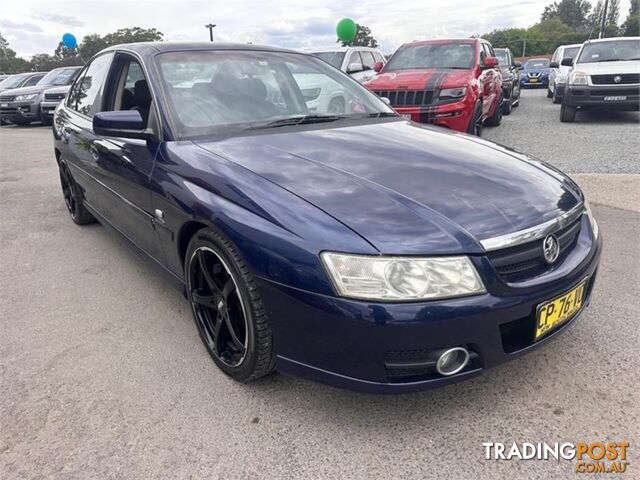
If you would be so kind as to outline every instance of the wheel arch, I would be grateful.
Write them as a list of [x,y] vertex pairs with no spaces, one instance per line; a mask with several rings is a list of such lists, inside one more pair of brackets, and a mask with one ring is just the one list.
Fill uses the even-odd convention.
[[181,264],[184,265],[186,253],[189,244],[194,235],[199,231],[210,227],[211,226],[196,220],[191,220],[182,225],[178,233],[177,242],[178,253]]

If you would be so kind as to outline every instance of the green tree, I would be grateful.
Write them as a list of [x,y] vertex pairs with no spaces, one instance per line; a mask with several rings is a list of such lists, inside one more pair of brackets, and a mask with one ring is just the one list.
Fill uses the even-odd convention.
[[[608,6],[605,27],[605,37],[610,37],[617,36],[620,30],[618,26],[620,11],[619,0],[610,0]],[[598,37],[601,29],[603,13],[604,13],[604,2],[601,0],[598,1],[589,17],[589,22],[592,27],[592,37]]]
[[59,61],[56,57],[45,53],[41,53],[32,56],[29,63],[31,70],[36,71],[48,71],[54,68],[62,66]]
[[86,62],[96,54],[108,46],[107,42],[98,34],[89,34],[84,37],[78,47],[78,52],[80,57]]
[[108,46],[125,43],[146,42],[158,42],[163,40],[163,33],[154,28],[146,29],[139,27],[133,27],[131,28],[124,28],[120,29],[115,32],[108,34],[103,37]]
[[362,25],[356,24],[357,30],[356,37],[350,42],[342,42],[338,38],[337,43],[342,43],[342,46],[361,46],[374,48],[378,48],[378,43],[376,39],[372,36],[370,28]]
[[640,36],[640,0],[631,0],[631,3],[628,15],[625,21],[621,26],[620,30],[622,35],[627,36]]
[[555,2],[545,7],[540,20],[544,21],[557,16],[563,23],[575,29],[581,28],[588,24],[588,16],[592,6],[588,0],[560,0],[559,2]]
[[0,72],[9,73],[18,73],[26,71],[29,69],[29,62],[22,58],[17,56],[16,52],[13,49],[9,48],[9,43],[0,31]]

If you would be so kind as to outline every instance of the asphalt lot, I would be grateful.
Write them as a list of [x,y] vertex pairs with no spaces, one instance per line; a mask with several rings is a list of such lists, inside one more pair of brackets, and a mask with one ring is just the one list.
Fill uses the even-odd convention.
[[640,175],[598,175],[601,171],[638,173],[639,131],[636,115],[608,117],[604,123],[560,125],[556,110],[540,91],[525,91],[522,105],[498,128],[485,130],[486,137],[534,154],[573,172],[589,194],[606,243],[592,305],[568,332],[544,348],[465,383],[415,395],[375,396],[344,391],[277,374],[247,386],[228,381],[214,366],[200,342],[185,300],[129,249],[99,225],[78,227],[66,216],[48,128],[0,128],[0,386],[0,478],[211,478],[489,478],[573,478],[574,461],[484,461],[482,442],[630,441],[630,470],[623,478],[640,477],[637,446],[640,439],[640,356],[639,344],[640,290]]

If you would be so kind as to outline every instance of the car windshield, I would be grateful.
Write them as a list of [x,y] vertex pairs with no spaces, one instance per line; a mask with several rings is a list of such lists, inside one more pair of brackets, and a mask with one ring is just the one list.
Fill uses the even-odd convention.
[[189,51],[165,53],[157,56],[166,100],[180,138],[205,136],[233,129],[243,130],[371,117],[398,116],[375,95],[345,74],[333,68],[314,56],[301,54],[258,51]]
[[580,48],[581,47],[577,46],[575,47],[565,48],[563,52],[563,54],[562,58],[569,58],[574,59]]
[[76,73],[80,69],[74,68],[65,68],[63,69],[56,69],[51,71],[44,76],[38,83],[38,85],[42,85],[59,86],[69,85],[72,81]]
[[591,63],[617,61],[623,61],[640,60],[640,40],[631,39],[629,40],[620,40],[589,43],[585,44],[576,63]]
[[500,65],[509,65],[509,60],[507,52],[508,51],[502,50],[495,49],[495,55],[498,59]]
[[320,58],[335,67],[339,69],[341,68],[345,56],[345,52],[337,51],[335,52],[312,52],[311,54]]
[[472,43],[431,43],[433,44],[409,45],[402,47],[394,54],[386,65],[384,71],[427,68],[447,68],[468,69],[473,67],[475,62],[475,45]]
[[531,59],[526,62],[524,66],[525,69],[542,69],[549,68],[549,65],[550,61],[546,59]]
[[13,75],[0,82],[0,88],[6,89],[10,89],[18,86],[29,76],[25,74],[19,75]]

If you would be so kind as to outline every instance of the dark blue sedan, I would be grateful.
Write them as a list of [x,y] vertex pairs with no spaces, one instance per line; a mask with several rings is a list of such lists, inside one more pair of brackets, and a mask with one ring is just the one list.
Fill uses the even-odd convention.
[[248,45],[147,43],[110,47],[88,62],[55,114],[54,137],[64,199],[72,220],[79,225],[98,221],[118,233],[184,291],[204,345],[220,370],[243,383],[277,370],[342,387],[378,392],[414,391],[467,379],[545,343],[572,325],[590,301],[601,250],[598,228],[582,193],[575,183],[551,166],[478,138],[406,121],[360,84],[316,57],[286,50]]

